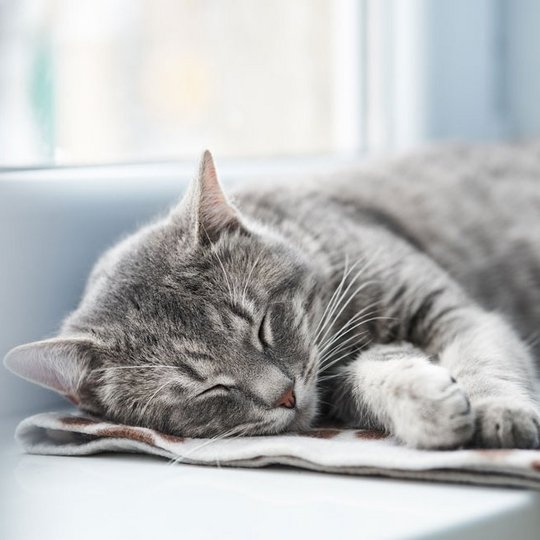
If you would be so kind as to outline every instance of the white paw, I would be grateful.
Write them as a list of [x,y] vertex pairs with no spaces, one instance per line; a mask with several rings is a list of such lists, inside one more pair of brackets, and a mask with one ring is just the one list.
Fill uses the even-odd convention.
[[412,365],[407,369],[400,370],[395,379],[392,390],[395,395],[391,396],[392,404],[391,414],[394,427],[394,434],[406,444],[416,448],[454,448],[465,444],[470,440],[474,432],[474,416],[467,395],[445,368],[429,364],[423,360],[417,362],[411,360]]
[[477,417],[476,421],[475,446],[487,448],[512,448],[533,449],[540,447],[540,416],[537,410],[530,404],[508,399],[494,398],[486,398],[474,404]]

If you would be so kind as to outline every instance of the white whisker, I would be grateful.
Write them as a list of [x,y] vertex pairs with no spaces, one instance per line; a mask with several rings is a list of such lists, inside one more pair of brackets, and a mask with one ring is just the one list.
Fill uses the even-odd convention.
[[394,318],[392,317],[388,317],[380,316],[378,317],[371,317],[367,319],[363,319],[358,322],[354,325],[342,332],[339,337],[342,337],[347,334],[351,331],[359,327],[375,320],[391,320]]
[[321,366],[324,365],[325,361],[332,357],[333,355],[338,354],[342,349],[347,348],[354,347],[355,345],[350,343],[359,339],[368,333],[364,331],[353,335],[349,337],[344,341],[338,344],[324,354],[320,356],[320,362]]
[[147,401],[143,408],[139,412],[139,416],[142,420],[148,408],[151,403],[166,386],[173,384],[174,384],[178,381],[174,380],[169,380],[164,383],[157,388],[157,389],[150,397]]
[[242,293],[242,299],[245,303],[245,297],[247,290],[252,274],[262,255],[262,249],[261,252],[260,252],[247,275],[244,285]]
[[[315,344],[320,334],[326,327],[331,320],[332,314],[341,301],[343,297],[341,293],[344,284],[347,278],[354,269],[359,264],[359,260],[348,270],[348,255],[346,255],[344,265],[344,273],[338,285],[331,296],[320,319],[314,332],[315,336],[313,339]],[[308,363],[304,369],[303,375],[304,375],[308,381],[315,366],[316,368],[317,358],[315,354],[311,362]]]
[[[355,299],[357,294],[370,285],[374,284],[376,282],[372,280],[365,282],[361,285],[351,294],[347,300],[341,307],[339,311],[333,318],[332,324],[339,319],[341,315],[351,302]],[[323,335],[321,339],[324,340],[327,336],[333,325],[330,325],[327,330]],[[348,287],[346,293],[354,283],[354,280]]]
[[329,380],[335,379],[336,378],[343,377],[343,373],[334,373],[336,374],[327,375],[323,377],[319,377],[317,380],[317,382],[323,382]]
[[336,288],[329,301],[314,333],[315,334],[314,341],[317,342],[320,334],[324,330],[331,319],[332,315],[339,305],[340,302],[346,292],[342,294],[342,290],[347,278],[354,269],[359,264],[359,260],[348,270],[345,268],[344,274],[340,282]]
[[320,353],[324,352],[335,340],[339,336],[339,332],[340,332],[356,322],[362,316],[366,317],[371,315],[376,312],[364,313],[369,309],[375,306],[380,302],[376,301],[366,306],[356,313],[350,318],[339,328],[323,342],[318,345]]
[[[326,371],[337,363],[344,358],[351,354],[348,352],[333,360],[319,370],[318,375],[320,375]],[[363,345],[360,350],[364,349],[369,345],[371,341]]]
[[189,451],[185,454],[177,457],[169,462],[170,465],[175,465],[187,459],[196,452],[209,445],[220,441],[226,438],[238,438],[246,434],[251,426],[236,426],[209,439]]

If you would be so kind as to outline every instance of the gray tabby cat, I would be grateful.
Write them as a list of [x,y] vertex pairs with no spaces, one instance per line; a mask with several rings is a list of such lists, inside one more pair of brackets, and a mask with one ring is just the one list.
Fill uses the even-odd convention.
[[232,205],[221,189],[210,153],[203,154],[199,173],[183,200],[168,216],[134,234],[107,252],[93,270],[80,305],[64,322],[59,337],[17,347],[6,356],[5,364],[17,374],[62,393],[86,411],[118,422],[149,427],[168,433],[196,437],[266,434],[306,429],[316,421],[338,420],[350,426],[383,429],[414,448],[450,448],[472,443],[485,447],[539,447],[540,419],[534,391],[534,371],[531,353],[524,341],[537,331],[540,320],[540,144],[509,147],[444,149],[381,166],[303,182],[238,189]]

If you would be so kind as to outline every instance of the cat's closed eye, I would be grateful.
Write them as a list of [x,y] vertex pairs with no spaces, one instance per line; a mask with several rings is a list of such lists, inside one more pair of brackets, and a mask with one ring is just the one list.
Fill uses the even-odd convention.
[[260,325],[258,331],[258,339],[263,348],[268,348],[272,346],[273,339],[271,326],[270,323],[270,318],[267,312],[261,320]]
[[224,395],[230,393],[233,387],[222,384],[217,384],[207,388],[198,394],[197,397],[201,397],[207,395],[213,394],[220,395]]

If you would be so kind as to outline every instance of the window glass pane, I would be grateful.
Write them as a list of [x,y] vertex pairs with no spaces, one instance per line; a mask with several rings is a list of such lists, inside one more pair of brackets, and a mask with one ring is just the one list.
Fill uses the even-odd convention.
[[[123,162],[192,157],[208,146],[221,156],[266,156],[325,153],[342,150],[342,120],[348,116],[348,103],[343,104],[339,69],[350,69],[343,60],[343,37],[340,24],[354,0],[127,0],[5,0],[0,3],[0,166],[12,165]],[[357,122],[351,102],[350,122]]]

